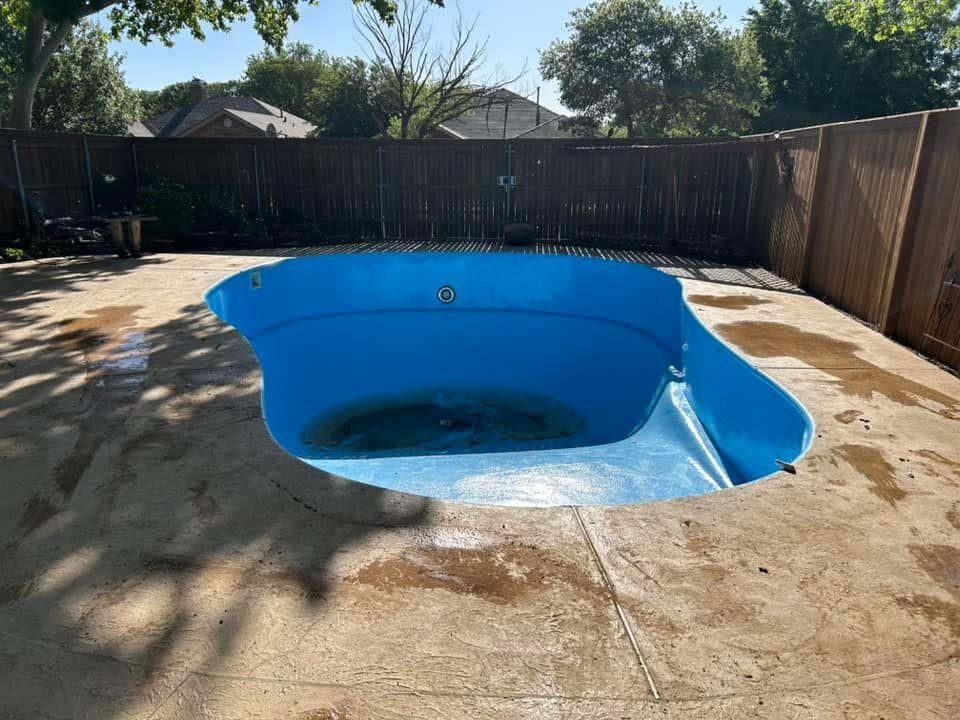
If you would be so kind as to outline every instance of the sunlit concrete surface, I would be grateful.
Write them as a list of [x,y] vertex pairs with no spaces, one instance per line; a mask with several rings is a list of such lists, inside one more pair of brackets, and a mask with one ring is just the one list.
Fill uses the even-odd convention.
[[622,718],[954,718],[960,716],[960,379],[763,271],[621,252],[679,275],[698,312],[717,333],[797,396],[818,422],[816,442],[796,472],[711,495],[637,506],[529,509],[461,505],[402,495],[333,478],[301,464],[273,444],[260,417],[258,366],[245,341],[207,312],[200,295],[214,280],[268,258],[215,255],[151,255],[138,262],[101,258],[0,265],[0,718]]

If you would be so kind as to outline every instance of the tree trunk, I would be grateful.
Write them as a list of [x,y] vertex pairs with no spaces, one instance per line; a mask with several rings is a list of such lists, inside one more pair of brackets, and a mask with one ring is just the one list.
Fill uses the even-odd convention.
[[46,19],[42,10],[32,9],[28,17],[22,56],[22,73],[15,84],[12,101],[10,122],[12,127],[26,129],[31,128],[34,99],[42,75],[55,51],[60,47],[73,25],[72,21],[64,20],[45,39]]

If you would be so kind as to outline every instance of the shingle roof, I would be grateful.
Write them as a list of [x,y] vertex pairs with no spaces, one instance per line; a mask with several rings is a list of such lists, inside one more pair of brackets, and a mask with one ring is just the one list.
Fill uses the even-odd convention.
[[[559,121],[565,117],[540,105],[540,125],[537,124],[537,104],[532,101],[508,90],[498,90],[475,109],[460,116],[444,122],[439,126],[441,130],[461,139],[494,139],[523,137],[536,138],[573,138],[572,134],[558,128]],[[506,132],[504,136],[504,123],[506,119]]]
[[[284,111],[281,118],[281,110],[254,97],[213,97],[195,104],[169,111],[131,124],[130,129],[131,134],[137,134],[145,129],[154,137],[174,137],[179,136],[221,112],[239,113],[237,117],[265,130],[267,124],[274,123],[280,136],[304,137],[315,127],[308,121]],[[287,118],[285,123],[283,117]]]

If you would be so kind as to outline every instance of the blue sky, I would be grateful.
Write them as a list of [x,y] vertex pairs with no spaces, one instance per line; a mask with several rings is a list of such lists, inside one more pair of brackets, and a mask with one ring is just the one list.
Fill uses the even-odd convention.
[[[572,9],[587,4],[588,0],[459,0],[465,17],[479,16],[477,34],[488,37],[488,66],[491,71],[498,67],[505,76],[514,76],[526,64],[527,72],[516,88],[526,94],[540,85],[542,104],[562,110],[555,84],[542,81],[538,72],[538,52],[556,38],[566,36],[565,24]],[[129,83],[136,88],[152,89],[197,76],[209,81],[234,79],[242,74],[247,56],[261,51],[263,44],[249,21],[235,26],[229,33],[209,32],[206,42],[200,42],[185,34],[178,37],[173,48],[167,48],[159,42],[144,46],[137,42],[123,41],[114,44],[117,49],[126,54],[124,68]],[[321,0],[318,7],[302,6],[300,21],[291,27],[290,39],[305,42],[336,55],[356,55],[362,53],[352,22],[353,4],[348,0]],[[725,0],[719,3],[696,3],[706,10],[721,8],[731,25],[739,25],[750,0]],[[447,0],[448,9],[431,11],[434,21],[434,37],[440,39],[452,20],[454,0]]]

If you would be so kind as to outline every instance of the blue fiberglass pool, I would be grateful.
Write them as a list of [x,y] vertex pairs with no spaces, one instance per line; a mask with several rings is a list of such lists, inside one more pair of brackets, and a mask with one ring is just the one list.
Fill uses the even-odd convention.
[[678,280],[642,265],[584,258],[511,254],[344,254],[285,260],[238,273],[213,286],[205,297],[211,310],[246,336],[263,366],[263,413],[272,436],[287,452],[320,469],[361,482],[410,493],[472,503],[551,506],[636,503],[710,492],[762,478],[802,456],[811,442],[813,424],[806,410],[785,391],[750,366],[705,329],[686,304]]

